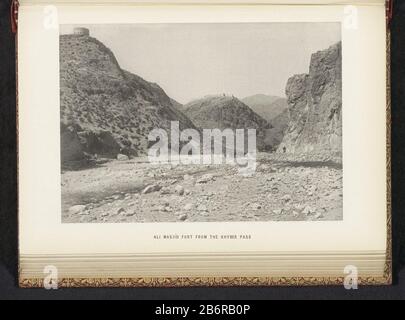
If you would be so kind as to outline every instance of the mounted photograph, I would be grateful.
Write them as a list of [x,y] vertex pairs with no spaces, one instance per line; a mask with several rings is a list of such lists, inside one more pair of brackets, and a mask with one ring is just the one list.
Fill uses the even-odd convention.
[[254,222],[311,221],[343,221],[342,128],[342,27],[340,22],[268,22],[264,23],[178,23],[59,25],[61,194],[62,223]]

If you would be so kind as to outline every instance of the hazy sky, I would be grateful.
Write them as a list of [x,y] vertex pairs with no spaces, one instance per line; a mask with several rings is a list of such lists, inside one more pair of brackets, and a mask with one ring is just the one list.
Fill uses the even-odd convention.
[[[113,51],[121,67],[161,86],[169,96],[182,103],[207,95],[223,93],[232,94],[240,98],[259,93],[281,96],[285,96],[285,86],[289,77],[295,74],[308,72],[311,53],[324,49],[341,40],[340,23],[233,23],[231,24],[144,24],[122,25],[98,25],[84,26],[90,29],[91,35],[102,42]],[[71,33],[73,26],[61,26],[61,33]]]

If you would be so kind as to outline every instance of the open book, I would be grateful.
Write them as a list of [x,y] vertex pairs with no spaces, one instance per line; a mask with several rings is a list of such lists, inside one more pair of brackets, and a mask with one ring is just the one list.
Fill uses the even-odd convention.
[[13,26],[18,43],[19,211],[19,282],[22,287],[127,286],[338,285],[391,284],[390,166],[389,37],[389,6],[383,0],[299,1],[260,0],[251,5],[240,0],[188,1],[19,0],[12,3]]

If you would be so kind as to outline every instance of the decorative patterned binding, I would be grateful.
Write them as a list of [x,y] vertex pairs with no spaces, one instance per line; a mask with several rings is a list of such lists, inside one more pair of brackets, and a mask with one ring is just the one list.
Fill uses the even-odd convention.
[[[58,288],[103,287],[200,287],[223,287],[244,286],[248,287],[259,286],[276,286],[280,287],[289,286],[336,286],[343,285],[344,281],[344,277],[294,277],[290,278],[285,277],[279,278],[274,277],[258,278],[236,277],[231,278],[225,277],[211,278],[184,278],[179,278],[63,278],[58,283]],[[362,286],[374,286],[391,284],[391,274],[390,270],[385,277],[359,277],[358,284]],[[43,288],[43,279],[21,279],[19,285],[23,288]]]

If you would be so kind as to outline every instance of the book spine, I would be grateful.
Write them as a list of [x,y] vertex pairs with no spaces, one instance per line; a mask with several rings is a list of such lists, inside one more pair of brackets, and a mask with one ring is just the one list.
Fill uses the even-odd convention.
[[10,19],[11,23],[11,29],[13,33],[15,33],[17,32],[18,24],[18,17],[19,5],[19,1],[17,0],[12,0],[11,5],[10,15],[11,15]]

